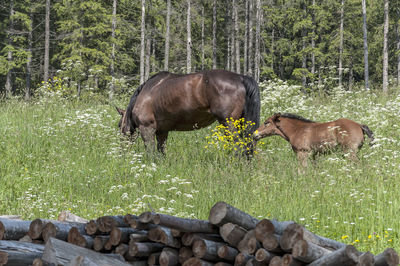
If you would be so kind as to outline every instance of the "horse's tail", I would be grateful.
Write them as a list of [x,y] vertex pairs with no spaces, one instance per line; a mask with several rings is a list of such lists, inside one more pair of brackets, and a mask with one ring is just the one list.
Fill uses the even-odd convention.
[[247,129],[246,135],[249,134],[251,135],[259,126],[260,120],[260,93],[258,85],[256,81],[252,78],[248,76],[243,76],[243,84],[246,90],[246,95],[245,106],[243,112],[243,116],[246,121],[250,121],[255,124],[250,126]]
[[370,140],[369,144],[371,147],[374,143],[373,144],[374,138],[374,134],[370,128],[366,125],[361,125],[361,128],[364,134],[366,134],[369,138]]

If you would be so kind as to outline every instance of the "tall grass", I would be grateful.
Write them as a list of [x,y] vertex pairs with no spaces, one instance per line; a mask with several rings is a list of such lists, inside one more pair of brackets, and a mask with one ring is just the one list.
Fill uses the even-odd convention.
[[[370,250],[377,254],[387,247],[399,248],[400,223],[397,217],[400,204],[399,194],[400,142],[400,94],[393,92],[389,97],[373,91],[359,91],[349,92],[338,89],[330,92],[330,96],[303,95],[298,87],[281,82],[260,83],[262,90],[262,118],[277,112],[292,112],[317,121],[325,121],[346,117],[369,126],[375,132],[376,142],[372,148],[366,143],[359,153],[360,163],[354,163],[346,159],[347,155],[339,152],[317,158],[316,162],[302,175],[297,175],[297,161],[288,143],[278,137],[265,138],[258,148],[258,152],[253,160],[247,161],[208,144],[209,139],[216,124],[200,130],[189,132],[171,132],[168,139],[166,156],[146,154],[142,139],[130,144],[120,137],[117,127],[119,116],[113,106],[64,100],[60,98],[48,99],[27,103],[15,99],[0,103],[0,214],[21,214],[24,219],[43,218],[56,218],[59,212],[66,209],[85,218],[93,218],[108,214],[139,213],[150,209],[179,216],[207,219],[209,210],[215,202],[223,200],[257,217],[275,218],[279,220],[293,220],[304,225],[315,233],[357,246],[361,250]],[[126,106],[128,99],[124,99],[122,105]]]

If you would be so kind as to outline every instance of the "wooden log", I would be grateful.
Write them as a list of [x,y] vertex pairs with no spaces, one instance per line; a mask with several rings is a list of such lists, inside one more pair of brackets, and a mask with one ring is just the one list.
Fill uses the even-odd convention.
[[321,265],[328,266],[341,265],[345,266],[349,265],[350,266],[356,265],[358,261],[359,253],[355,247],[351,245],[348,245],[344,247],[330,253],[320,258],[309,264],[309,266],[323,266]]
[[399,265],[399,257],[395,250],[391,248],[388,248],[383,251],[383,252],[379,254],[374,257],[375,263],[376,266],[386,266],[386,265],[390,266],[395,265]]
[[183,266],[214,266],[214,264],[210,262],[197,258],[194,257],[187,260],[187,261],[183,263]]
[[285,229],[291,224],[296,223],[292,221],[279,221],[272,219],[273,220],[268,220],[273,224],[274,228],[274,233],[278,235],[282,235]]
[[93,248],[94,250],[99,252],[103,250],[105,245],[108,241],[109,240],[109,236],[105,236],[99,235],[100,236],[96,236],[93,240]]
[[129,226],[131,223],[131,221],[136,220],[138,220],[138,216],[130,214],[126,214],[123,219],[124,223],[128,224]]
[[232,266],[234,265],[229,263],[223,262],[216,262],[218,263],[214,264],[214,266]]
[[144,212],[140,214],[138,218],[141,223],[153,223],[153,219],[155,214],[154,212]]
[[35,258],[32,263],[32,266],[43,266],[47,265],[45,266],[49,265],[49,264],[45,262],[40,258]]
[[179,263],[179,254],[178,250],[172,248],[166,247],[162,249],[162,251],[159,258],[159,262],[161,266],[171,266],[178,265]]
[[17,241],[31,243],[34,241],[28,236],[30,235],[26,235],[24,236]]
[[265,266],[268,265],[262,262],[257,261],[255,258],[252,258],[246,262],[245,266]]
[[150,230],[156,227],[157,227],[157,225],[150,223],[143,223],[138,220],[132,220],[130,223],[130,227],[139,230]]
[[271,235],[274,234],[275,228],[271,221],[267,219],[261,219],[257,224],[254,230],[255,232],[255,236],[258,241],[262,243],[264,239],[267,235]]
[[87,235],[81,234],[81,233],[77,227],[72,227],[68,233],[67,240],[68,243],[74,244],[78,246],[87,248],[92,249],[93,249],[94,239],[93,237]]
[[62,222],[56,221],[50,221],[46,223],[46,224],[43,228],[42,233],[42,237],[45,242],[47,242],[50,237],[56,238],[60,240],[67,241],[68,237],[68,234],[72,227],[76,228],[80,234],[85,234],[85,224],[83,223]]
[[182,264],[187,260],[194,256],[193,253],[192,248],[183,246],[179,250],[178,259],[179,257],[179,263]]
[[135,257],[130,255],[129,252],[129,245],[122,243],[121,243],[114,249],[115,254],[119,254],[127,261],[136,261],[139,260]]
[[240,252],[236,249],[232,247],[225,245],[220,247],[219,247],[217,252],[218,256],[219,257],[225,260],[230,262],[234,262],[236,257],[239,253]]
[[288,252],[292,250],[293,246],[297,241],[302,240],[307,240],[315,244],[330,250],[336,250],[341,248],[346,247],[346,244],[330,239],[316,235],[312,233],[303,227],[298,224],[295,223],[288,225],[284,231],[280,240],[280,245],[282,249]]
[[176,248],[180,248],[181,246],[181,242],[176,238],[172,236],[171,229],[161,226],[156,226],[158,227],[152,229],[148,232],[148,236],[151,241],[158,242],[170,247]]
[[243,238],[239,243],[237,247],[240,252],[243,253],[253,255],[256,251],[258,249],[262,246],[261,245],[257,240],[255,237],[255,230],[249,230]]
[[[130,234],[129,238],[130,240],[130,242],[148,242],[150,241],[147,234],[148,232],[146,234],[138,233]],[[147,232],[145,231],[138,231],[141,232]]]
[[279,254],[283,254],[284,252],[282,248],[280,246],[280,240],[281,236],[276,234],[265,235],[263,242],[262,241],[262,246],[268,251]]
[[[68,243],[54,238],[50,238],[47,242],[43,253],[42,260],[48,263],[52,263],[58,265],[65,265],[78,256],[88,257],[87,258],[94,263],[100,264],[118,265],[130,265],[120,260],[109,256],[106,256],[97,252]],[[114,257],[117,254],[113,254]]]
[[308,263],[310,263],[318,259],[327,254],[331,253],[332,251],[326,249],[314,244],[313,243],[306,240],[298,240],[294,245],[292,251],[292,256],[296,259],[303,262]]
[[29,228],[31,221],[27,221],[14,219],[0,218],[0,240],[18,240],[26,235],[29,230]]
[[255,218],[244,212],[224,202],[218,202],[212,207],[210,211],[209,218],[210,223],[218,226],[222,226],[226,223],[233,223],[238,225],[242,227],[247,230],[254,229],[259,221]]
[[221,260],[218,255],[218,249],[226,244],[220,242],[216,242],[202,239],[203,240],[196,240],[193,244],[192,250],[195,257],[199,258],[204,260],[213,262]]
[[247,254],[243,253],[239,253],[236,257],[234,263],[235,266],[242,266],[246,265],[247,261],[249,261],[249,260],[254,258],[254,256]]
[[42,239],[42,232],[45,225],[53,220],[40,219],[36,219],[31,222],[29,227],[28,234],[31,238],[33,240],[38,239]]
[[88,221],[88,220],[78,216],[68,211],[61,211],[59,215],[57,220],[63,222],[70,222],[83,223],[87,223]]
[[237,247],[240,241],[243,239],[247,232],[247,230],[243,228],[238,225],[231,223],[227,223],[220,227],[220,235],[222,236],[223,240],[229,244],[234,247]]
[[44,249],[44,245],[30,243],[22,242],[11,240],[2,240],[0,243],[0,265],[10,265],[14,266],[27,265],[31,265],[34,259],[42,256]]
[[260,262],[266,264],[264,265],[268,265],[272,258],[276,256],[276,254],[270,252],[262,248],[261,248],[257,250],[255,254],[255,259]]
[[223,242],[223,240],[220,235],[216,234],[212,234],[196,233],[185,233],[182,237],[182,239],[181,240],[183,245],[188,246],[192,246],[195,240],[205,239],[217,242]]
[[283,264],[283,262],[282,257],[278,256],[276,256],[272,258],[269,264],[269,266],[282,266]]
[[99,217],[96,221],[99,231],[104,233],[108,233],[115,227],[129,227],[130,225],[125,223],[124,220],[124,216],[116,215],[118,216],[105,216]]
[[141,231],[128,227],[115,227],[111,230],[110,235],[110,243],[115,246],[119,245],[121,243],[128,243],[130,239],[130,235],[133,234],[138,234],[147,235],[147,231]]
[[161,252],[164,247],[165,247],[163,244],[151,242],[133,242],[129,244],[129,255],[137,257],[148,257],[151,253]]
[[154,224],[176,229],[182,232],[208,233],[211,234],[218,233],[218,227],[205,220],[192,219],[182,218],[164,214],[156,213],[153,216],[152,220]]
[[99,229],[98,231],[98,226],[96,221],[94,220],[90,220],[85,226],[85,230],[88,235],[95,235],[100,233]]
[[104,247],[103,247],[106,252],[111,252],[111,251],[113,248],[113,246],[111,242],[110,241],[110,237],[108,240],[104,245]]
[[282,258],[282,265],[285,266],[301,266],[306,264],[294,258],[293,257],[291,254],[284,254]]
[[19,215],[0,215],[0,219],[6,219],[17,220],[21,220],[21,217],[23,216]]
[[159,260],[161,253],[162,252],[158,252],[150,254],[149,258],[148,256],[147,264],[152,266],[153,265],[159,265],[160,263],[159,264]]
[[358,261],[356,266],[371,266],[375,265],[375,261],[374,256],[371,252],[365,252],[359,256]]
[[173,237],[180,238],[183,236],[184,232],[182,232],[176,229],[171,228],[171,233]]

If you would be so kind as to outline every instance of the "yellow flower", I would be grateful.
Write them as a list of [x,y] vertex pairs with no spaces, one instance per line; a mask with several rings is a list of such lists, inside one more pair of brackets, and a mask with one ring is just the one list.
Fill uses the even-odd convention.
[[343,241],[345,239],[348,238],[348,235],[344,235],[341,237]]
[[354,242],[358,243],[359,242],[360,242],[357,238]]
[[372,235],[370,235],[369,234],[368,239],[371,239],[372,237]]

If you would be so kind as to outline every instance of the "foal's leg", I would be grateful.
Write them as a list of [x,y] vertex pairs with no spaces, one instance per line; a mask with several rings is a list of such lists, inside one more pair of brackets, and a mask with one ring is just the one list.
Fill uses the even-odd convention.
[[168,136],[168,132],[158,132],[157,134],[156,132],[157,144],[157,150],[163,154],[165,154],[165,150],[166,142]]
[[308,160],[310,153],[309,151],[297,151],[296,153],[299,164],[298,169],[298,173],[300,174],[304,174],[306,169],[308,165]]

